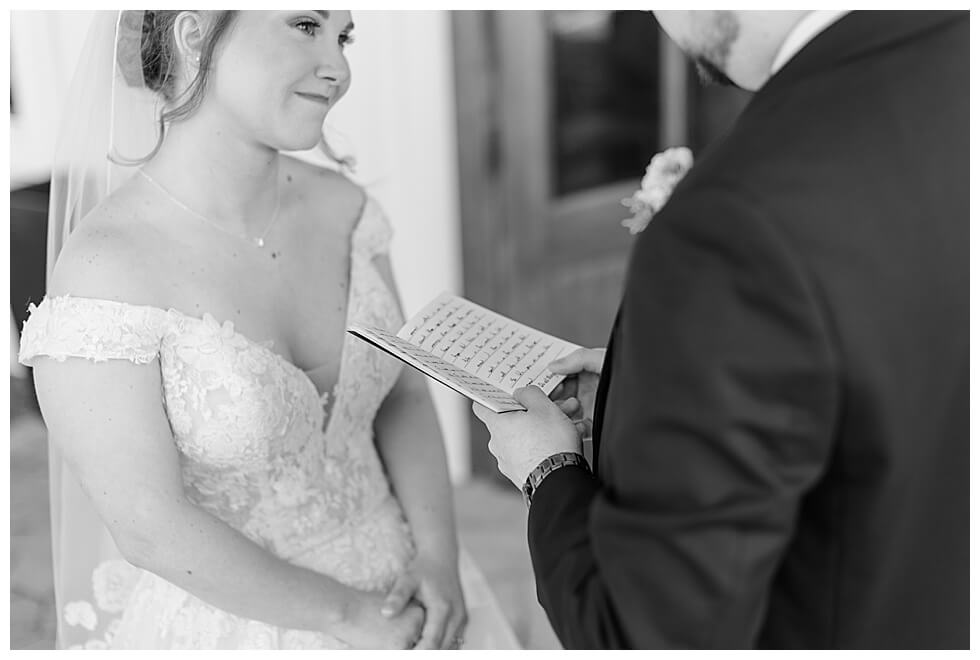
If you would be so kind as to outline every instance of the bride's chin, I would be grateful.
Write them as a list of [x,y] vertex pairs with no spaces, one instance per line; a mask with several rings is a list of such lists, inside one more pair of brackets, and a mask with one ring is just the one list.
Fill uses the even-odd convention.
[[322,127],[318,126],[316,131],[306,131],[285,136],[281,143],[276,147],[281,151],[306,151],[314,148],[319,144],[322,134]]

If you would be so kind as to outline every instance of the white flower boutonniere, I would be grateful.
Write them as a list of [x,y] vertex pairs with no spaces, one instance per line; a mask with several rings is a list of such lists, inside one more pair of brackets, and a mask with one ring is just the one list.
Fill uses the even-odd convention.
[[633,193],[632,197],[623,200],[622,204],[630,209],[634,217],[623,220],[621,224],[629,229],[631,234],[636,234],[644,230],[652,218],[667,202],[675,187],[693,165],[693,154],[688,147],[673,147],[655,155],[648,165],[639,190]]

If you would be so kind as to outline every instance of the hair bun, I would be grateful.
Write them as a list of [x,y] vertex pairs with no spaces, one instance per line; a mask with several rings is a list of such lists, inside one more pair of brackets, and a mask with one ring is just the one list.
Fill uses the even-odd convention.
[[161,12],[149,10],[143,12],[143,18],[141,24],[140,57],[142,77],[146,86],[153,91],[162,91],[168,80],[173,49],[164,41],[172,37],[169,33],[172,25]]
[[120,71],[127,84],[134,87],[142,87],[145,83],[142,56],[142,44],[144,35],[145,15],[153,12],[135,11],[121,11],[118,26],[116,59]]

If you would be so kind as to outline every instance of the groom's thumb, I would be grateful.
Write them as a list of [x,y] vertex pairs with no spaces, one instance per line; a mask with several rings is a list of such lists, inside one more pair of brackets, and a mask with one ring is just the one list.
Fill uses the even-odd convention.
[[514,399],[527,408],[529,411],[546,405],[551,406],[556,405],[544,393],[541,389],[535,386],[526,386],[515,391],[513,395]]

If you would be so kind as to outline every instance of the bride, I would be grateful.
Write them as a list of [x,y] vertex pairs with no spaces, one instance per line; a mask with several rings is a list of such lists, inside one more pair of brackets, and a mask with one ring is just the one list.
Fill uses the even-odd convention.
[[395,329],[403,322],[387,256],[390,229],[379,206],[342,174],[300,162],[281,153],[320,146],[323,120],[351,83],[344,49],[353,39],[349,11],[148,11],[114,13],[96,18],[76,76],[52,184],[48,293],[25,324],[19,360],[31,366],[51,443],[52,511],[59,646],[96,648],[509,648],[517,644],[482,576],[457,545],[446,459],[434,411],[422,377],[344,333],[348,319]]

